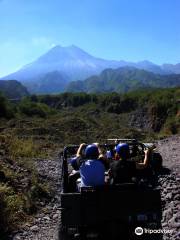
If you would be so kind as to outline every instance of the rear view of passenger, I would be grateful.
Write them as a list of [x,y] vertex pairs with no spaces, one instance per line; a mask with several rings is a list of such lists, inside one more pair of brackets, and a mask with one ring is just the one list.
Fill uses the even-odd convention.
[[[79,170],[80,176],[80,182],[77,187],[99,186],[104,185],[105,181],[105,166],[101,160],[99,159],[100,155],[100,151],[99,147],[95,144],[93,144],[89,145],[85,148],[85,144],[81,144],[77,152],[76,157],[76,161],[75,158],[72,162],[72,167],[76,168],[75,169],[75,170]],[[85,149],[84,153],[85,154],[82,154],[84,147]]]
[[135,176],[136,178],[136,170],[143,169],[147,167],[149,162],[149,150],[145,150],[144,152],[145,154],[144,161],[141,163],[139,163],[131,161],[130,157],[130,153],[129,146],[127,143],[121,143],[116,146],[116,154],[119,159],[118,161],[114,161],[111,165],[110,172],[110,176],[111,174],[113,184],[116,183],[132,182],[132,180]]
[[120,183],[128,182],[132,182],[132,178],[135,177],[136,167],[135,162],[129,161],[129,154],[130,156],[129,149],[129,145],[125,143],[121,144],[118,144],[116,147],[116,158],[120,160],[118,160],[114,161],[111,165],[110,170],[110,174],[112,178],[112,182],[113,184]]

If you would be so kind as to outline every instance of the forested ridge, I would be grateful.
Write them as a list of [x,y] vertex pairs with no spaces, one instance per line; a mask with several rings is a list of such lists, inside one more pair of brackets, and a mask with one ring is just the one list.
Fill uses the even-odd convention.
[[70,82],[66,89],[67,91],[72,92],[80,92],[97,93],[110,92],[125,93],[130,91],[134,91],[140,89],[161,88],[178,87],[180,84],[180,75],[178,74],[162,75],[141,69],[139,69],[132,67],[122,67],[115,69],[106,69],[98,75],[92,76],[82,81],[74,81]]
[[[33,117],[34,118],[45,118],[50,122],[53,117],[56,121],[60,121],[62,125],[65,125],[73,119],[74,123],[79,131],[83,123],[87,130],[92,130],[96,131],[96,126],[101,125],[101,129],[105,131],[107,125],[118,132],[120,130],[124,128],[133,128],[137,130],[142,129],[148,129],[153,132],[156,133],[162,132],[166,134],[176,134],[179,130],[179,116],[180,112],[179,108],[180,88],[171,88],[169,89],[140,90],[124,94],[112,93],[95,94],[79,93],[64,93],[57,95],[40,95],[42,96],[32,95],[21,100],[19,103],[15,104],[10,103],[5,97],[1,96],[1,117],[12,119]],[[115,129],[114,129],[113,125],[115,125],[118,124]],[[73,127],[70,125],[68,131]]]

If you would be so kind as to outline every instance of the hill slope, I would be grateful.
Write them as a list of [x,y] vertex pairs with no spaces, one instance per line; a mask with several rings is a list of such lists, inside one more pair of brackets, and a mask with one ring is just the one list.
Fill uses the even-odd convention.
[[53,71],[39,77],[39,78],[37,81],[29,82],[24,83],[30,92],[37,94],[41,94],[45,93],[48,94],[55,93],[59,93],[64,91],[68,83],[66,76],[57,71]]
[[112,69],[107,69],[103,71],[100,75],[93,76],[83,81],[74,81],[69,84],[66,90],[70,92],[118,92],[122,93],[142,88],[174,87],[180,85],[180,75],[173,74],[171,75],[161,75],[150,72],[132,67],[122,67],[124,68]]
[[25,96],[28,96],[29,94],[26,88],[19,82],[15,80],[10,80],[6,81],[4,80],[0,80],[0,92],[1,92],[8,98],[12,99],[21,98]]

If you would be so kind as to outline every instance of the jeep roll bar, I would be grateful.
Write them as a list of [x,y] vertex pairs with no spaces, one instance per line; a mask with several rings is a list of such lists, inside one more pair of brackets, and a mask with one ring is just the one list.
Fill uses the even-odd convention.
[[116,138],[109,138],[105,140],[108,141],[112,141],[125,142],[133,142],[131,143],[136,142],[136,143],[139,142],[135,139],[130,139]]

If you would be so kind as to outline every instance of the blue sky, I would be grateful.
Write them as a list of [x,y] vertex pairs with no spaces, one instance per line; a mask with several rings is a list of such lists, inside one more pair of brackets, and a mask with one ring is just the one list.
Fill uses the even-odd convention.
[[34,60],[55,45],[60,45],[65,46],[74,44],[95,56],[107,59],[111,59],[133,61],[149,60],[157,64],[166,63],[180,63],[180,0],[0,0],[0,76],[3,76],[16,70]]

